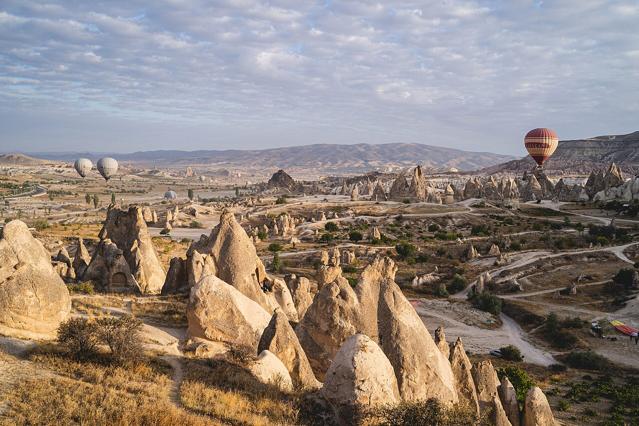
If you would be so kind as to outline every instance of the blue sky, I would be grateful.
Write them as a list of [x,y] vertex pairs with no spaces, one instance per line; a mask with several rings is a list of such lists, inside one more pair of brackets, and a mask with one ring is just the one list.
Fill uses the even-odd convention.
[[523,154],[522,137],[529,128],[552,127],[565,139],[639,130],[639,2],[622,0],[386,1],[318,1],[287,0],[264,2],[249,0],[206,1],[158,0],[60,1],[2,0],[0,10],[0,151],[61,151],[84,150],[124,152],[153,149],[199,149],[260,148],[317,143],[364,143],[416,142],[470,150]]

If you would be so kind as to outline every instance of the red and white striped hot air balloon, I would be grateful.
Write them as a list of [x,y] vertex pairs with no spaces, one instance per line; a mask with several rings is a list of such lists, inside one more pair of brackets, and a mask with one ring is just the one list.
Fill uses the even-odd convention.
[[557,135],[553,130],[546,128],[536,128],[527,133],[524,139],[525,146],[529,154],[535,161],[539,167],[554,153],[558,145],[558,139]]

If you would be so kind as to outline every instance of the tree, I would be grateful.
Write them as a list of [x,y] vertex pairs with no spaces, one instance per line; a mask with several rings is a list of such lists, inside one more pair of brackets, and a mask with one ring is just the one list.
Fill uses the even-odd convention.
[[240,191],[239,187],[236,187],[235,190],[235,196],[238,197],[240,196]]
[[192,201],[194,197],[194,193],[193,189],[189,188],[187,191],[187,195],[189,199],[190,200]]
[[115,193],[112,192],[111,195],[111,203],[113,206],[116,202],[116,198]]
[[402,242],[398,244],[397,244],[395,248],[398,255],[400,259],[405,260],[411,258],[413,258],[417,250],[417,249],[413,244],[406,242]]
[[96,193],[94,196],[93,194],[93,202],[94,208],[96,208],[97,209],[99,205],[99,198]]
[[519,348],[513,345],[509,345],[499,349],[500,352],[503,359],[516,362],[519,362],[523,361],[523,357]]
[[536,385],[535,384],[534,380],[522,369],[518,367],[507,367],[503,368],[498,368],[497,373],[499,378],[507,377],[515,389],[518,401],[520,404],[524,404],[527,392],[531,388]]
[[326,231],[331,232],[337,232],[339,229],[338,225],[336,223],[332,222],[327,222],[324,227]]
[[272,243],[268,246],[268,250],[271,252],[276,253],[282,250],[282,246],[278,243]]
[[85,201],[87,205],[90,205],[92,201],[92,197],[91,195],[87,193],[85,196]]
[[361,232],[357,231],[351,231],[349,234],[349,240],[354,242],[358,242],[362,240],[363,239],[363,235]]
[[271,265],[271,268],[273,272],[279,273],[281,269],[282,266],[278,251],[277,253],[275,251]]
[[112,359],[118,363],[123,364],[135,363],[141,359],[143,352],[143,347],[140,333],[143,323],[139,320],[129,315],[125,315],[121,317],[104,317],[96,319],[96,324],[98,328],[97,332],[101,341],[109,347]]
[[621,268],[613,278],[613,280],[616,284],[621,286],[627,291],[636,286],[637,282],[637,272],[630,268]]

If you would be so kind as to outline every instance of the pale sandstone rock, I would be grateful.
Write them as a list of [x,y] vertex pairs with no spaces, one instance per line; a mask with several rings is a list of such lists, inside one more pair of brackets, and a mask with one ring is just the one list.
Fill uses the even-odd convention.
[[442,353],[446,359],[449,359],[450,353],[450,348],[448,342],[446,341],[445,334],[443,326],[440,326],[435,330],[434,335],[434,339],[435,343]]
[[321,391],[322,396],[333,406],[339,419],[343,422],[349,422],[352,418],[353,413],[362,408],[368,409],[398,403],[400,399],[397,383],[393,367],[379,346],[370,338],[362,334],[355,334],[345,341],[337,353],[326,374],[326,379]]
[[523,426],[554,426],[556,423],[546,397],[539,387],[533,387],[527,392],[523,414]]
[[285,281],[291,293],[298,315],[299,321],[303,318],[309,306],[312,304],[314,295],[311,292],[311,284],[307,277],[298,277],[293,274],[285,276]]
[[501,381],[499,389],[499,396],[505,412],[512,426],[520,426],[520,418],[519,405],[517,399],[516,392],[508,377],[504,376]]
[[72,265],[76,273],[77,277],[82,277],[88,266],[91,260],[91,257],[84,243],[83,238],[79,237],[77,242],[75,255],[73,259]]
[[455,386],[459,396],[460,402],[466,403],[472,409],[479,414],[479,406],[475,384],[472,375],[472,365],[464,349],[461,338],[457,338],[456,342],[453,345],[450,357],[451,368],[455,379]]
[[497,374],[490,361],[481,361],[474,366],[473,371],[473,377],[477,391],[477,395],[481,414],[490,412],[492,422],[497,426],[511,426],[509,421],[499,398],[498,389],[500,384]]
[[202,339],[234,345],[242,345],[256,349],[264,330],[270,322],[270,315],[258,304],[244,295],[235,288],[213,275],[206,275],[191,290],[187,311],[188,328],[187,333],[190,339]]
[[40,242],[31,235],[26,224],[18,220],[13,220],[5,225],[0,236],[0,334],[23,338],[53,338],[60,323],[68,317],[71,306],[70,297],[67,288],[61,278],[56,273],[51,264],[51,257]]
[[307,357],[293,329],[288,321],[287,315],[283,315],[278,309],[272,317],[268,325],[262,335],[258,347],[258,352],[268,350],[277,356],[287,368],[294,385],[297,389],[311,390],[320,388],[321,384],[315,377]]
[[265,384],[278,387],[281,391],[290,392],[293,390],[293,383],[286,367],[279,358],[268,350],[264,350],[259,354],[258,358],[249,365],[249,370],[257,380]]

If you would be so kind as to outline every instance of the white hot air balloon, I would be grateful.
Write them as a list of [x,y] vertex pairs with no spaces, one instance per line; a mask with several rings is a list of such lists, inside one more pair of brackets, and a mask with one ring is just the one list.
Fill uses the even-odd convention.
[[167,200],[173,200],[177,199],[177,193],[174,191],[169,189],[166,193],[165,191],[164,198]]
[[109,157],[105,157],[98,160],[97,164],[97,168],[100,173],[104,179],[108,181],[112,177],[117,173],[118,167],[118,162],[114,159]]
[[86,158],[80,158],[75,161],[74,166],[75,169],[80,176],[84,178],[90,172],[93,167],[93,165],[92,161]]

